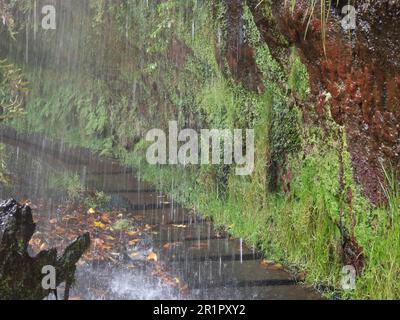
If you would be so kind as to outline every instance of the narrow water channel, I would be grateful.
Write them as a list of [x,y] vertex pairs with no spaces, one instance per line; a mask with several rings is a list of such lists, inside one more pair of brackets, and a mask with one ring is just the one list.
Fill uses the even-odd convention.
[[[213,224],[191,210],[183,208],[165,195],[137,179],[138,173],[113,161],[100,158],[85,150],[71,149],[60,143],[54,143],[47,139],[32,135],[30,137],[8,133],[4,129],[0,134],[0,142],[5,145],[4,153],[9,183],[0,187],[0,199],[14,198],[18,201],[30,202],[38,225],[36,232],[52,246],[52,241],[46,238],[46,233],[54,222],[65,220],[59,206],[68,201],[69,193],[56,183],[66,177],[77,177],[80,183],[90,190],[102,191],[110,197],[107,210],[111,214],[116,214],[135,225],[141,225],[140,241],[132,245],[123,238],[115,239],[111,260],[83,260],[78,267],[75,285],[71,293],[71,298],[82,299],[318,299],[319,295],[311,289],[296,283],[290,275],[282,269],[266,266],[258,252],[246,246],[241,239],[235,239],[214,229]],[[73,225],[63,224],[64,229],[73,228]],[[154,254],[155,259],[148,259],[149,253]],[[92,240],[97,238],[95,234],[91,234]],[[97,250],[92,244],[91,252]],[[82,215],[88,214],[83,210]]]

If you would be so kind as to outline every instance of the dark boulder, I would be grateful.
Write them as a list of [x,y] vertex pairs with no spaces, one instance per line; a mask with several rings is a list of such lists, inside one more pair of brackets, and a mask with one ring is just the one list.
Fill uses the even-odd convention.
[[45,250],[33,257],[29,255],[28,250],[29,242],[35,231],[36,226],[33,220],[32,213],[30,207],[18,204],[13,198],[5,201],[0,202],[0,299],[4,300],[17,299],[30,299],[32,300],[43,299],[49,295],[49,290],[43,288],[42,281],[45,276],[42,272],[44,266],[54,266],[56,273],[56,287],[66,281],[66,298],[68,298],[68,290],[73,281],[74,274],[76,269],[76,264],[83,254],[90,247],[90,237],[88,233],[78,238],[67,247],[63,255],[59,257],[56,249]]

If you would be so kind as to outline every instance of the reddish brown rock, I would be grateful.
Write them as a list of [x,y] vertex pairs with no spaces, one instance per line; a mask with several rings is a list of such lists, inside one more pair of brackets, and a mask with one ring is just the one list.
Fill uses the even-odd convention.
[[[311,19],[307,30],[308,17],[304,16],[308,5],[308,1],[298,1],[292,13],[281,1],[273,1],[272,10],[279,29],[291,43],[296,46],[302,61],[308,69],[313,94],[316,98],[316,112],[322,115],[324,111],[325,98],[328,94],[331,114],[336,122],[345,126],[356,179],[361,184],[366,195],[375,203],[385,200],[381,185],[383,181],[382,166],[392,166],[399,172],[400,166],[399,155],[400,145],[399,132],[400,108],[400,59],[396,56],[400,49],[400,2],[386,0],[372,2],[355,1],[357,25],[355,30],[348,32],[341,27],[341,8],[349,2],[339,1],[339,5],[333,5],[330,14],[330,18],[326,24],[326,36],[322,40],[321,33],[322,28],[320,15],[315,14]],[[321,12],[318,7],[314,12]]]

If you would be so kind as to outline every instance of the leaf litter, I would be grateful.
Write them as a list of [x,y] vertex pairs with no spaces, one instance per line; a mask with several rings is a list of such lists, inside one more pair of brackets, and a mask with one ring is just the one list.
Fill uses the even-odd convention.
[[[37,229],[30,242],[30,246],[33,252],[36,253],[54,246],[61,253],[69,243],[81,234],[87,231],[90,233],[92,241],[90,249],[77,264],[81,266],[97,263],[107,263],[121,266],[128,270],[139,268],[146,264],[150,267],[151,275],[158,278],[167,285],[178,290],[184,295],[188,287],[178,278],[171,275],[159,259],[158,255],[149,244],[149,234],[154,233],[153,226],[148,224],[132,223],[129,229],[123,230],[116,230],[112,227],[126,216],[128,212],[124,209],[115,209],[108,212],[103,212],[90,208],[86,208],[82,205],[67,203],[62,204],[57,207],[57,216],[49,218],[48,214],[41,214],[45,205],[41,202],[35,206],[34,218]],[[178,242],[165,244],[161,249],[168,250],[182,244]],[[177,225],[178,228],[184,228],[184,225]],[[77,295],[76,299],[81,299]]]

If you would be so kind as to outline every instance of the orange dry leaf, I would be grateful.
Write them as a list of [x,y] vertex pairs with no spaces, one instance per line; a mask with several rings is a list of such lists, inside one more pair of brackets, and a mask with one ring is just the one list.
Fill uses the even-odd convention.
[[264,260],[261,261],[261,265],[264,267],[268,267],[269,265],[273,264],[273,262],[269,260],[264,259]]
[[108,251],[112,249],[113,247],[112,246],[108,244],[105,244],[101,246],[100,249],[106,251]]
[[283,270],[284,268],[282,264],[278,263],[274,265],[271,267],[273,270]]
[[147,260],[151,261],[155,261],[156,262],[158,258],[156,253],[152,252],[147,256]]
[[110,218],[110,215],[108,213],[104,213],[101,217],[101,219],[104,223],[111,224],[112,222]]
[[167,243],[162,247],[165,249],[171,249],[171,248],[182,244],[182,242],[170,242],[172,243]]
[[56,228],[56,234],[60,235],[60,236],[65,234],[65,229],[58,226]]
[[100,239],[101,238],[97,238],[93,240],[94,245],[97,247],[97,246],[101,246],[104,245],[104,240]]
[[135,239],[128,242],[128,244],[132,246],[136,245],[140,240],[141,239]]
[[275,263],[272,261],[267,260],[263,259],[265,260],[261,261],[261,265],[265,268],[272,270],[280,270],[284,269],[283,265],[279,263]]
[[132,237],[137,235],[139,233],[135,231],[127,231],[126,233],[127,235]]
[[78,220],[79,222],[80,218],[79,220],[78,217],[70,215],[64,215],[62,218],[63,221],[76,220]]

